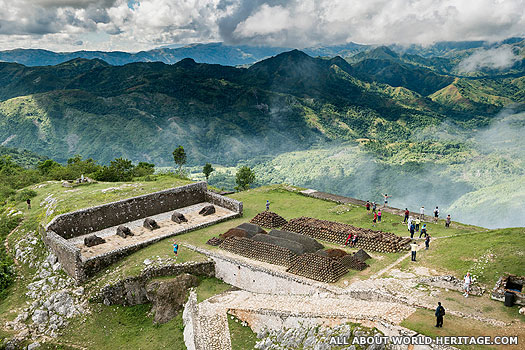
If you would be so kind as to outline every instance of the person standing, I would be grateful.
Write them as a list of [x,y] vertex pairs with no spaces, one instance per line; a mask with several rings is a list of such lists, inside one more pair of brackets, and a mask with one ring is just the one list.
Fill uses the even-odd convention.
[[409,230],[411,239],[413,239],[415,231],[415,226],[413,222],[410,225],[410,226]]
[[386,194],[382,194],[382,195],[384,198],[384,206],[382,207],[386,207],[388,203],[388,198],[392,197],[393,196],[388,196],[388,194],[384,193]]
[[439,210],[437,205],[436,208],[434,210],[434,222],[437,223],[439,216]]
[[410,245],[411,249],[411,261],[416,261],[416,256],[418,245],[414,239]]
[[427,235],[427,231],[426,224],[423,224],[419,237],[420,239],[424,234],[425,238]]
[[377,212],[374,212],[373,223],[374,228],[375,226],[376,221],[377,223],[377,219],[378,217]]
[[347,246],[348,242],[352,240],[353,234],[352,236],[352,232],[351,231],[348,235],[344,245]]
[[424,217],[425,209],[423,205],[420,209],[420,215],[422,220],[424,220]]
[[421,221],[420,221],[419,217],[416,217],[415,222],[415,231],[418,232],[419,232],[420,225]]
[[374,202],[372,202],[372,212],[374,212],[375,213],[377,208],[377,204]]
[[430,239],[430,235],[426,235],[425,242],[425,250],[428,250],[429,248]]
[[404,217],[404,221],[403,221],[404,223],[408,221],[410,212],[409,212],[408,208],[405,208]]
[[26,201],[28,209],[29,211],[31,208],[31,200],[28,198]]
[[266,202],[266,211],[269,211],[270,207],[270,203],[268,199]]
[[467,298],[469,294],[472,281],[472,279],[469,272],[467,272],[467,273],[464,277],[464,282],[463,289],[465,293],[464,294],[465,297]]
[[179,247],[177,243],[175,242],[173,242],[173,250],[175,255],[175,259],[177,259],[178,255],[178,249]]
[[382,214],[381,210],[379,210],[377,214],[378,222],[381,222]]
[[436,323],[435,327],[442,327],[443,325],[443,317],[445,314],[445,310],[443,306],[442,307],[441,302],[438,302],[438,306],[436,309],[435,313],[436,319]]
[[445,225],[446,228],[449,228],[450,226],[451,221],[451,217],[449,213],[446,218]]
[[365,206],[367,211],[370,211],[370,203],[371,202],[367,201]]

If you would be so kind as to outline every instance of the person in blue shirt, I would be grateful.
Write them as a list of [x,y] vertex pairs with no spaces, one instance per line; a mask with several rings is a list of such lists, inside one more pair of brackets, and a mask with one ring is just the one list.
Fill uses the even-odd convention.
[[266,202],[266,211],[269,211],[270,207],[270,203],[268,199]]
[[176,259],[178,255],[178,249],[179,247],[177,243],[175,242],[173,242],[173,249]]

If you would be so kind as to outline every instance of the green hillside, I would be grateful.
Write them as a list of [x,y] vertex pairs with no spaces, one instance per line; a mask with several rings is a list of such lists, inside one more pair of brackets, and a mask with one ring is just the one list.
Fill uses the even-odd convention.
[[[421,205],[449,207],[458,199],[472,191],[500,184],[524,173],[525,163],[521,145],[510,155],[502,145],[512,145],[520,138],[504,130],[498,134],[498,144],[485,147],[485,141],[493,136],[484,133],[498,128],[504,115],[517,114],[517,132],[522,130],[522,105],[525,100],[523,74],[477,77],[457,77],[438,67],[439,59],[453,61],[468,56],[463,50],[455,56],[426,57],[408,52],[401,54],[382,46],[347,58],[313,58],[298,50],[286,52],[244,68],[205,64],[186,59],[172,65],[160,63],[135,63],[114,67],[100,60],[75,59],[55,66],[31,67],[10,63],[0,63],[0,142],[9,147],[29,150],[63,163],[76,154],[105,163],[119,157],[166,166],[173,166],[172,150],[179,144],[184,146],[193,174],[206,162],[233,168],[245,163],[256,169],[258,185],[285,181],[300,186],[373,199],[386,191],[395,195],[396,205],[417,208]],[[232,187],[231,175],[212,174],[210,182],[224,188]]]

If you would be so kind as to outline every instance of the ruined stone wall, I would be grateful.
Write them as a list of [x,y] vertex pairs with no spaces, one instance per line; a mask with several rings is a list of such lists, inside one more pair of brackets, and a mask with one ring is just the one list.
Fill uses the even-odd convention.
[[103,287],[94,299],[107,305],[135,305],[149,303],[146,293],[146,285],[148,281],[158,277],[175,276],[185,273],[200,276],[213,277],[215,274],[214,264],[211,260],[204,262],[191,262],[180,264],[173,264],[160,267],[153,267],[145,269],[139,276],[132,277],[128,277],[113,284]]
[[239,201],[229,198],[210,191],[207,191],[205,195],[205,201],[210,203],[230,210],[238,213],[242,215],[243,211],[243,203]]
[[47,225],[47,229],[53,231],[63,238],[68,239],[132,221],[144,218],[206,201],[207,193],[207,186],[205,182],[200,182],[123,200],[60,215],[56,217]]
[[46,245],[57,257],[60,262],[63,269],[71,276],[76,276],[77,272],[76,270],[81,260],[80,253],[80,249],[71,244],[65,239],[54,232],[50,230],[46,231],[44,227],[40,226],[39,230],[43,240]]

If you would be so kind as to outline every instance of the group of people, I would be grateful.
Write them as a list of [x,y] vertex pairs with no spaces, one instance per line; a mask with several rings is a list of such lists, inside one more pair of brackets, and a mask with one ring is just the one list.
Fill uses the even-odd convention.
[[382,214],[381,209],[377,210],[377,204],[374,202],[370,203],[368,200],[365,205],[367,211],[368,211],[372,210],[373,216],[373,225],[374,227],[377,222],[381,222],[382,216]]

